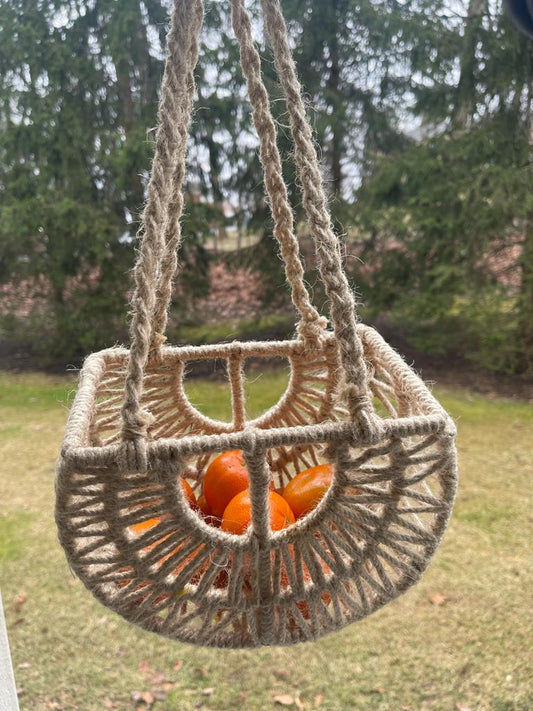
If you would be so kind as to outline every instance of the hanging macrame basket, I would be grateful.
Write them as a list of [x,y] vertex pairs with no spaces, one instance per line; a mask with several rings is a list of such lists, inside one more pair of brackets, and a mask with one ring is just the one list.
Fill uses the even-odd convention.
[[[260,144],[260,153],[274,225],[299,318],[295,339],[279,342],[232,343],[202,347],[164,346],[167,313],[179,244],[186,148],[203,11],[201,0],[175,0],[169,35],[153,167],[143,219],[143,236],[136,268],[130,350],[116,347],[91,355],[84,364],[58,464],[56,514],[59,536],[72,569],[99,600],[135,625],[171,638],[204,646],[253,647],[312,640],[370,614],[415,583],[429,562],[448,522],[456,488],[455,425],[421,381],[373,329],[356,323],[354,300],[342,269],[339,245],[332,230],[314,144],[305,113],[279,0],[262,0],[265,24],[291,121],[295,156],[309,228],[315,242],[319,269],[329,301],[332,331],[316,312],[305,287],[269,102],[244,0],[231,0],[233,20]],[[180,481],[184,477],[198,493],[208,464],[226,450],[242,450],[249,474],[253,525],[240,537],[213,527],[187,504]],[[333,483],[316,508],[288,528],[274,532],[269,527],[268,496],[270,486],[282,487],[300,471],[324,461],[334,466]],[[231,423],[209,419],[193,406],[184,392],[183,378],[189,362],[214,359],[224,361],[231,386],[233,415]],[[286,357],[292,370],[287,390],[276,405],[256,419],[248,419],[244,391],[244,365],[248,359]]]

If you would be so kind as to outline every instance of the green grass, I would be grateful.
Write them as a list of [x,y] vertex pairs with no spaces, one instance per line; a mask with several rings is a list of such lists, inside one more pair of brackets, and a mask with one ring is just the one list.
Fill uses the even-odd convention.
[[19,558],[24,554],[28,540],[28,528],[33,515],[28,512],[23,510],[11,514],[3,513],[0,519],[0,566],[4,566],[8,562]]
[[294,319],[283,315],[271,314],[265,316],[261,316],[246,320],[240,320],[222,321],[215,323],[189,324],[181,325],[171,339],[173,342],[197,345],[210,344],[235,339],[261,338],[263,333],[273,331],[279,333],[281,337],[290,337],[294,332]]
[[[221,651],[196,648],[164,640],[134,628],[95,601],[70,572],[57,540],[53,517],[53,473],[69,402],[72,398],[73,381],[37,376],[1,376],[0,386],[0,579],[22,711],[68,710],[97,711],[110,707],[121,711],[134,708],[131,693],[163,689],[162,698],[151,707],[159,711],[203,709],[251,711],[284,708],[273,701],[276,694],[289,694],[295,702],[291,708],[372,711],[456,711],[462,705],[474,711],[526,711],[533,707],[531,655],[529,651],[531,620],[529,593],[533,580],[527,560],[532,531],[531,505],[526,496],[531,480],[533,407],[525,403],[471,396],[466,392],[443,391],[438,393],[459,426],[460,488],[452,522],[430,568],[415,587],[374,615],[318,642],[285,649],[271,648],[255,651]],[[228,417],[227,388],[220,382],[189,382],[188,393],[197,406],[215,417]],[[253,377],[250,389],[255,412],[275,401],[286,385],[286,373],[267,372]],[[433,605],[428,598],[437,592],[445,598],[444,605]]]
[[51,410],[58,406],[68,408],[74,396],[76,384],[75,378],[55,377],[48,377],[37,374],[13,375],[15,374],[0,373],[0,405],[2,409],[8,408],[38,410]]
[[[253,369],[246,372],[245,388],[247,413],[249,417],[254,417],[259,415],[266,409],[274,405],[288,385],[289,369],[280,367],[275,370],[267,370],[263,372]],[[213,418],[225,421],[231,421],[231,394],[229,384],[226,380],[186,380],[184,384],[186,395],[196,408]]]

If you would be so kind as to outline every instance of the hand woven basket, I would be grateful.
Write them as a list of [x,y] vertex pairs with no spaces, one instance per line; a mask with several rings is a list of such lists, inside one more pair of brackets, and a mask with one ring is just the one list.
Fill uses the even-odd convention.
[[[354,300],[342,268],[339,245],[332,230],[316,154],[278,0],[262,0],[265,24],[289,112],[305,208],[316,247],[319,270],[329,299],[332,331],[315,310],[306,291],[268,98],[244,0],[231,0],[234,29],[241,48],[241,62],[248,86],[274,225],[300,321],[293,341],[233,343],[202,347],[164,346],[167,313],[179,244],[187,136],[194,91],[193,77],[203,16],[202,0],[175,0],[169,35],[153,167],[143,219],[143,237],[135,272],[130,349],[114,348],[91,355],[84,364],[58,464],[56,514],[59,536],[72,569],[97,598],[129,621],[167,637],[205,646],[240,647],[293,643],[316,638],[366,616],[416,583],[435,550],[450,516],[457,480],[454,424],[422,382],[373,329],[356,323]],[[208,463],[223,450],[242,449],[250,477],[252,524],[246,535],[235,536],[209,525],[186,503],[179,478],[184,477],[198,492]],[[268,486],[284,486],[296,473],[323,461],[334,465],[333,483],[314,511],[282,531],[269,530]],[[224,360],[231,386],[233,421],[218,422],[203,415],[188,400],[182,384],[188,362],[215,359]],[[243,369],[246,359],[285,357],[292,368],[288,388],[277,404],[258,418],[247,418]],[[135,534],[136,523],[153,519],[159,523]]]

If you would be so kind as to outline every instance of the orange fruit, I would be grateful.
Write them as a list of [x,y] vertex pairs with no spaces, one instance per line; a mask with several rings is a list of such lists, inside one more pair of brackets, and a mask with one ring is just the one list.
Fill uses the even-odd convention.
[[[153,517],[128,526],[130,530],[137,535],[139,535],[149,530],[160,523],[164,519],[169,518],[170,514],[166,514],[161,517]],[[190,507],[196,510],[198,507],[195,495],[190,485],[187,480],[180,478],[181,487],[185,498]],[[150,504],[144,504],[145,506]]]
[[297,474],[286,486],[283,492],[283,497],[288,503],[297,519],[301,518],[315,508],[330,487],[333,479],[333,466],[329,464],[323,464],[312,467]]
[[220,523],[221,519],[214,516],[213,515],[204,494],[201,494],[197,500],[197,506],[205,522],[210,525],[214,527],[220,527]]
[[[241,535],[245,533],[251,523],[251,508],[250,491],[246,489],[235,496],[229,503],[223,513],[221,528],[225,531],[236,534]],[[273,491],[269,491],[270,527],[273,531],[281,530],[295,523],[294,515],[287,502],[280,496]]]
[[203,493],[212,515],[218,518],[222,518],[225,508],[234,497],[249,487],[249,479],[248,474],[241,450],[231,450],[222,453],[211,462],[206,471],[203,483]]
[[145,532],[149,530],[160,523],[164,518],[168,518],[168,515],[161,517],[155,517],[130,525],[128,529],[137,535],[140,535]]
[[[180,562],[176,568],[172,572],[173,577],[177,577],[187,564],[194,559],[196,553],[193,552]],[[168,601],[174,594],[170,592],[165,592],[153,599],[153,604],[157,604]],[[168,559],[176,553],[180,547],[162,557],[156,564],[158,568]],[[143,581],[134,587],[134,592],[141,591],[149,587],[150,583],[147,581]],[[146,595],[142,595],[131,603],[132,607],[136,607],[143,603],[146,599]],[[126,580],[118,581],[117,585],[122,588],[132,582],[128,579]],[[192,575],[190,582],[194,583],[199,571]],[[177,592],[178,598],[185,592],[185,588]],[[146,550],[151,550],[157,543],[147,547]],[[119,572],[129,572],[129,569],[123,568]]]
[[197,500],[197,505],[198,509],[202,514],[203,516],[207,516],[211,515],[211,510],[207,501],[204,494],[201,494]]
[[198,506],[195,494],[191,486],[187,480],[183,478],[180,478],[180,482],[183,494],[187,502],[191,508],[195,510],[198,509]]

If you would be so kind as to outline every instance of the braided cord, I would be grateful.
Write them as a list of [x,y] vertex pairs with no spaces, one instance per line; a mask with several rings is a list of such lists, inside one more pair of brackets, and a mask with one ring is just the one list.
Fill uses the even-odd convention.
[[[180,223],[184,201],[182,191],[186,168],[186,149],[194,91],[193,73],[198,57],[198,39],[203,20],[203,0],[175,0],[167,44],[167,57],[163,79],[153,162],[146,205],[141,220],[141,245],[134,273],[135,287],[132,299],[131,345],[122,411],[122,439],[134,441],[145,438],[151,415],[140,408],[144,370],[151,352],[157,354],[164,340],[173,279],[177,266],[177,253],[182,237]],[[331,306],[331,317],[339,344],[347,381],[349,410],[356,420],[367,420],[371,411],[362,346],[356,333],[355,302],[343,270],[339,242],[333,231],[311,129],[307,121],[299,84],[279,0],[261,0],[268,34],[271,40],[276,66],[289,110],[297,165],[303,192],[303,203],[315,242],[319,268]],[[240,57],[253,109],[253,118],[260,142],[260,155],[274,222],[274,234],[280,245],[294,304],[302,316],[298,331],[306,338],[317,339],[323,331],[324,323],[311,303],[304,281],[304,272],[294,231],[294,222],[283,178],[274,122],[270,109],[268,96],[261,74],[261,61],[252,39],[251,21],[243,0],[231,0],[234,31],[240,44]]]
[[167,210],[167,219],[164,235],[164,250],[158,287],[153,323],[152,348],[157,350],[164,341],[168,318],[168,309],[171,301],[173,280],[177,270],[178,262],[177,256],[182,237],[181,225],[180,221],[184,206],[183,188],[186,172],[186,157],[189,129],[195,86],[193,73],[198,60],[199,48],[198,40],[203,21],[203,6],[201,0],[195,0],[193,4],[195,13],[193,25],[191,29],[189,56],[184,63],[182,82],[186,99],[180,107],[182,114],[178,116],[174,127],[177,134],[177,149],[174,169],[171,179],[171,189]]
[[[141,245],[134,272],[134,292],[131,300],[132,318],[130,329],[131,344],[122,410],[122,436],[124,440],[136,440],[145,437],[150,420],[149,414],[141,410],[139,402],[142,394],[143,375],[155,331],[153,329],[157,284],[161,295],[161,275],[167,275],[172,263],[165,245],[168,205],[172,194],[174,174],[180,171],[175,167],[177,155],[183,163],[185,150],[182,144],[186,139],[190,113],[190,96],[191,58],[197,54],[196,43],[203,17],[203,10],[200,0],[174,0],[174,7],[167,42],[167,52],[158,113],[158,126],[155,138],[155,149],[151,175],[147,190],[147,199],[141,220]],[[182,202],[174,196],[172,202],[174,209],[172,215],[175,220],[177,212],[181,210]],[[156,317],[161,321],[160,308]]]
[[306,116],[302,93],[289,43],[287,28],[278,0],[261,0],[267,32],[271,42],[275,64],[286,99],[295,147],[295,157],[303,193],[303,203],[315,243],[319,269],[331,307],[331,318],[340,349],[348,387],[348,401],[351,414],[357,419],[367,419],[371,409],[367,383],[367,375],[362,344],[356,332],[355,300],[342,267],[342,261],[339,241],[333,230],[317,154],[313,140],[312,132]]
[[269,104],[269,97],[262,78],[260,57],[252,39],[252,28],[250,16],[246,9],[244,0],[231,0],[233,28],[240,46],[240,60],[244,75],[247,81],[248,91],[253,110],[253,120],[260,143],[260,158],[265,178],[265,186],[269,199],[274,222],[274,235],[280,245],[288,282],[291,286],[292,300],[302,319],[299,330],[302,335],[313,338],[321,333],[324,327],[322,319],[312,304],[304,282],[304,270],[300,259],[298,243],[294,233],[294,223],[292,210],[289,204],[286,186],[282,174],[281,160],[277,144],[276,130]]

